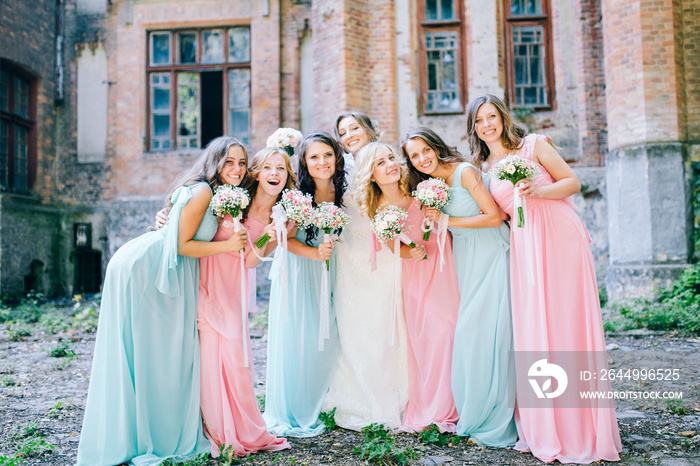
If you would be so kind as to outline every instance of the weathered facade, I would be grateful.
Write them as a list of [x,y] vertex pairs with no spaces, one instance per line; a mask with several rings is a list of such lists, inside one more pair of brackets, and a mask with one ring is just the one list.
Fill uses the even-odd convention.
[[14,2],[0,1],[0,69],[2,73],[0,153],[0,291],[16,295],[33,288],[50,295],[98,290],[106,263],[117,248],[149,226],[172,179],[191,162],[208,140],[224,133],[242,138],[252,152],[262,148],[268,135],[279,126],[330,130],[338,113],[351,108],[365,111],[380,124],[383,139],[396,144],[409,128],[424,124],[466,152],[465,107],[469,100],[486,92],[501,96],[533,130],[551,135],[584,184],[575,202],[592,235],[599,276],[613,297],[648,293],[652,285],[666,282],[691,259],[693,223],[690,166],[700,155],[700,0],[461,0],[447,1],[421,0],[37,0]]

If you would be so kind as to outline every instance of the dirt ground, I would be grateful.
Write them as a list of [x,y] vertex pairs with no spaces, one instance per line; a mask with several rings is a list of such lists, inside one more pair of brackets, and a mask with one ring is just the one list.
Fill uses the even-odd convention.
[[[56,304],[53,321],[42,320],[21,329],[4,324],[0,328],[0,465],[74,465],[87,390],[95,336],[87,320],[81,325],[75,325],[74,315],[86,317],[88,302],[76,306],[69,300]],[[616,405],[623,446],[622,460],[619,464],[629,465],[646,464],[675,466],[700,465],[700,382],[698,374],[700,366],[700,339],[648,332],[632,332],[607,335],[610,369],[678,369],[679,377],[677,381],[650,381],[642,383],[624,377],[613,382],[613,390],[646,391],[682,391],[682,402],[668,402],[664,400],[619,400]],[[369,464],[352,452],[362,441],[362,433],[336,429],[316,437],[305,439],[291,439],[292,449],[281,452],[255,454],[235,462],[253,465],[284,464],[318,465],[323,464],[352,465]],[[495,464],[526,465],[542,464],[530,455],[507,449],[482,448],[464,441],[444,446],[422,443],[415,435],[401,434],[394,437],[399,447],[410,446],[416,454],[411,464],[429,465],[440,464],[490,465]],[[257,379],[256,392],[264,394],[265,355],[267,340],[263,318],[251,317],[251,331]],[[195,463],[202,465],[227,464],[223,461],[208,460]]]

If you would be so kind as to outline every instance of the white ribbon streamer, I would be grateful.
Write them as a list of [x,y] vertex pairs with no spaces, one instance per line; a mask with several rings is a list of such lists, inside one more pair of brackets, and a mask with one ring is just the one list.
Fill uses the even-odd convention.
[[[528,227],[528,223],[526,220],[527,214],[526,198],[522,197],[521,192],[521,186],[514,186],[514,218],[512,219],[511,226],[515,232],[522,230],[525,236],[524,243],[526,266],[526,272],[529,286],[534,286],[534,273],[533,268],[532,245],[530,239],[530,232],[531,228]],[[523,224],[520,226],[520,210],[522,210],[522,214]]]
[[[324,348],[324,341],[330,337],[330,300],[331,296],[330,285],[330,273],[326,265],[326,261],[322,261],[321,291],[320,302],[320,318],[319,327],[318,350],[323,352]],[[329,243],[338,239],[338,234],[332,234],[324,233],[324,243]]]
[[447,236],[447,225],[450,217],[446,214],[441,212],[440,217],[437,223],[437,229],[435,226],[435,222],[426,218],[425,217],[421,225],[421,229],[424,233],[430,231],[434,231],[438,236],[439,264],[439,270],[442,272],[445,261],[444,255],[445,243]]
[[[247,286],[245,262],[245,248],[239,251],[240,261],[241,302],[242,328],[242,339],[244,359],[244,366],[249,368],[248,343],[248,317],[247,294]],[[240,214],[234,218],[234,231],[238,232],[242,230],[243,226],[241,222],[241,214]]]
[[286,272],[287,268],[287,231],[286,227],[287,217],[284,209],[281,205],[277,204],[272,208],[271,218],[275,225],[275,236],[278,244],[275,253],[273,257],[261,257],[257,252],[255,247],[251,248],[258,259],[264,262],[280,260],[281,264],[279,271],[282,280],[281,285],[281,291],[280,300],[284,321],[288,322],[288,281]]

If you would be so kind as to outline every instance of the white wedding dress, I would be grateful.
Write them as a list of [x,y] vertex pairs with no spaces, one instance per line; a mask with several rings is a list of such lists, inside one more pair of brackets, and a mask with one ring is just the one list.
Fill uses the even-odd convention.
[[340,354],[337,369],[324,404],[324,412],[336,408],[335,420],[338,425],[347,429],[358,430],[372,423],[380,423],[393,430],[400,428],[402,414],[406,407],[408,394],[406,333],[403,312],[397,312],[394,344],[390,345],[390,311],[392,303],[392,289],[394,277],[392,252],[385,246],[377,254],[377,269],[372,272],[370,263],[371,227],[369,218],[360,214],[351,193],[354,176],[351,169],[349,179],[350,186],[344,197],[344,209],[353,219],[343,231],[335,248],[337,260],[337,272],[333,297],[336,310],[340,342]]

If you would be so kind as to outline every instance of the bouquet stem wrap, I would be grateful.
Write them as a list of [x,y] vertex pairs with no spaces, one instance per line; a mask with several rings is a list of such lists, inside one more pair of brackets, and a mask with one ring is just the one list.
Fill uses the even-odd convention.
[[[318,350],[323,352],[324,348],[324,341],[330,337],[330,301],[331,297],[330,280],[329,261],[325,261],[325,265],[322,265],[321,287],[320,306],[320,320],[319,327]],[[338,239],[338,235],[328,233],[324,233],[324,243],[329,243]]]
[[533,258],[532,249],[532,245],[530,241],[530,229],[526,223],[525,220],[527,210],[526,199],[521,194],[521,186],[514,186],[514,212],[513,227],[514,233],[520,231],[525,235],[525,239],[524,244],[526,265],[528,282],[529,286],[534,286]]

